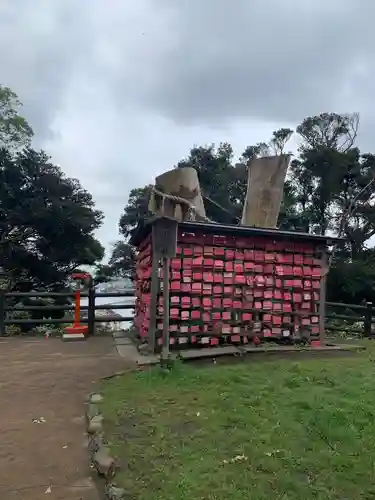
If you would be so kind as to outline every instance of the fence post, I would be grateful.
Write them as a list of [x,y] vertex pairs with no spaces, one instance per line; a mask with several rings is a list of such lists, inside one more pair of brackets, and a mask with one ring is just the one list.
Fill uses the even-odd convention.
[[95,288],[93,280],[91,279],[89,283],[88,292],[88,335],[90,336],[95,334]]
[[371,333],[372,327],[372,302],[366,302],[366,308],[364,322],[364,336],[367,337],[371,337],[372,331]]
[[326,304],[327,282],[327,275],[329,268],[329,264],[328,266],[329,259],[327,251],[327,248],[324,248],[322,252],[321,258],[322,274],[320,282],[319,313],[319,340],[321,345],[324,345],[326,341],[325,321],[326,319]]
[[371,333],[372,315],[372,302],[366,302],[366,306],[365,317],[363,324],[363,333],[364,337],[371,337]]
[[5,336],[5,291],[0,288],[0,337]]

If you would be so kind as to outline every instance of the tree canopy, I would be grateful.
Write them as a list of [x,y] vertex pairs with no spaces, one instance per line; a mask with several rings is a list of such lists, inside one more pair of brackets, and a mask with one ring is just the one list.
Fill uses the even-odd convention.
[[83,189],[78,180],[67,177],[50,159],[44,152],[37,152],[30,147],[33,134],[32,128],[20,113],[21,103],[17,95],[8,87],[0,85],[0,265],[6,274],[9,287],[26,290],[41,286],[55,288],[65,283],[69,273],[79,266],[94,264],[104,256],[104,249],[94,236],[94,231],[102,224],[103,214],[96,209],[91,195]]
[[[291,163],[284,189],[284,197],[278,223],[278,228],[321,234],[333,234],[344,236],[347,242],[339,247],[335,253],[332,268],[329,274],[328,295],[329,299],[357,303],[365,299],[375,301],[375,253],[371,246],[370,238],[375,235],[375,154],[361,152],[355,144],[359,125],[359,116],[355,114],[341,115],[334,113],[323,113],[317,116],[307,117],[295,130],[298,141],[298,150]],[[177,164],[176,168],[190,166],[197,169],[202,191],[205,197],[206,212],[209,218],[222,223],[234,222],[240,218],[247,187],[247,164],[253,157],[285,152],[287,143],[294,131],[285,128],[274,132],[269,141],[248,146],[236,161],[231,144],[198,146],[191,149],[189,155]],[[140,218],[147,217],[147,203],[150,186],[132,190],[119,224],[124,241],[116,246],[116,272],[129,272],[131,250],[126,242]],[[123,258],[119,257],[123,250]]]
[[30,145],[30,141],[34,134],[32,129],[24,117],[22,117],[19,113],[22,104],[15,92],[14,92],[8,87],[0,85],[0,147],[5,147],[9,149],[21,148]]
[[0,152],[0,253],[1,265],[10,277],[13,286],[24,289],[29,289],[38,285],[53,286],[63,283],[69,273],[79,266],[86,264],[91,265],[103,257],[104,249],[92,234],[102,224],[103,214],[95,208],[91,195],[85,191],[77,180],[66,177],[58,166],[53,165],[45,153],[27,149],[15,154],[3,148]]
[[134,268],[135,249],[125,241],[120,240],[113,244],[111,256],[107,264],[99,264],[96,269],[95,280],[97,282],[105,282],[115,277],[133,279],[135,269]]

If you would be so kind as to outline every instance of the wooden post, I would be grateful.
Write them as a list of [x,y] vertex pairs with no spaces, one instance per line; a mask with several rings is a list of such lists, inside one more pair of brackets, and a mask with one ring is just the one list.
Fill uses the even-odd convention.
[[148,347],[150,352],[153,353],[155,352],[156,342],[156,323],[157,303],[159,288],[158,270],[159,260],[155,255],[153,251],[152,263],[151,286],[150,309],[150,315],[148,337]]
[[81,293],[79,289],[78,288],[75,292],[75,305],[74,320],[74,324],[76,325],[80,325],[81,321],[80,313],[81,309],[80,307],[81,307],[80,301],[81,299]]
[[154,220],[152,229],[153,249],[153,259],[162,259],[163,263],[163,297],[164,307],[163,330],[163,337],[161,363],[168,364],[170,355],[169,344],[170,337],[169,330],[169,316],[170,312],[169,301],[169,281],[170,259],[176,256],[177,250],[177,236],[178,222],[176,219],[165,217],[161,217]]
[[92,337],[95,333],[95,288],[94,283],[92,278],[91,278],[88,285],[88,335]]
[[326,338],[325,331],[325,326],[326,304],[326,288],[328,269],[328,262],[327,253],[326,249],[322,249],[321,262],[322,274],[320,284],[319,321],[319,339],[322,346],[325,342]]
[[162,358],[164,361],[168,360],[170,355],[169,344],[170,339],[169,328],[170,321],[169,320],[170,309],[169,298],[169,276],[170,258],[163,258],[163,303],[164,307],[163,328],[163,335]]
[[372,324],[372,302],[366,302],[366,308],[364,322],[364,336],[368,338],[372,337],[371,336]]
[[0,288],[0,337],[5,335],[5,292],[4,290]]

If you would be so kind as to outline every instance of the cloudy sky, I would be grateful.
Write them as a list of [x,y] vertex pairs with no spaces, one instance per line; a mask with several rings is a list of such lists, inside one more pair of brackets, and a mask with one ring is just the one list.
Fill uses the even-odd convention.
[[328,111],[361,113],[360,145],[375,152],[375,119],[375,38],[373,34],[374,0],[219,0],[0,0],[0,83],[12,86],[24,103],[24,114],[36,132],[35,145],[47,150],[68,175],[79,178],[84,186],[91,191],[98,205],[106,214],[106,221],[98,236],[107,247],[118,237],[118,220],[131,188],[142,186],[186,156],[193,145],[224,141],[230,141],[239,155],[248,144],[269,139],[272,130],[281,126],[294,126],[307,115]]

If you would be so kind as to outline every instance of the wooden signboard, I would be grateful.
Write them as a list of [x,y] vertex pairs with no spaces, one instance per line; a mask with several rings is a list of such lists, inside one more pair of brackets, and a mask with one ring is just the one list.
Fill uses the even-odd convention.
[[176,256],[177,246],[177,230],[178,224],[177,220],[164,217],[155,220],[152,227],[153,255],[159,259],[172,258]]

